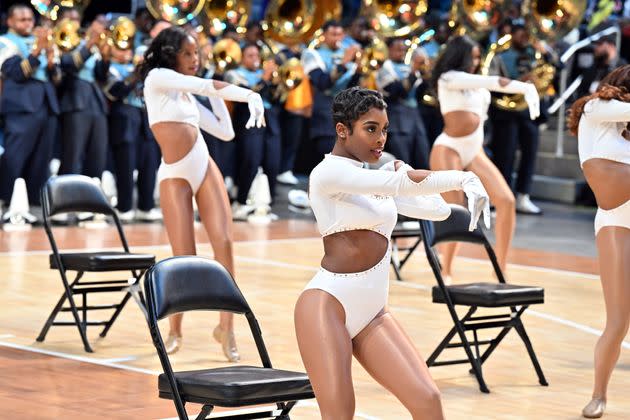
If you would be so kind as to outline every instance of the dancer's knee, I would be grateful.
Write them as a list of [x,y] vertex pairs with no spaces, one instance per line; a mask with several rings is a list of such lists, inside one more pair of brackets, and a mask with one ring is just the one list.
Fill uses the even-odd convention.
[[330,390],[324,394],[326,395],[316,395],[322,420],[353,420],[355,409],[355,401],[353,393],[344,392],[341,390]]
[[604,334],[608,339],[612,340],[620,345],[624,339],[629,329],[630,323],[630,319],[627,318],[625,319],[608,320],[605,329]]
[[499,194],[492,200],[494,205],[498,209],[511,211],[515,210],[515,198],[514,194],[510,191],[506,191]]
[[411,413],[415,418],[420,417],[429,413],[436,413],[441,412],[441,394],[438,388],[433,384],[419,383],[414,392],[414,398],[405,404]]

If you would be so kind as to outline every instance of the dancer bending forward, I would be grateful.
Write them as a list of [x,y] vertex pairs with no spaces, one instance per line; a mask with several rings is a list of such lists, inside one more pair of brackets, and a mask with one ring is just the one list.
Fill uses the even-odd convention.
[[[173,27],[164,30],[153,40],[138,71],[144,83],[144,95],[151,129],[160,147],[163,159],[158,171],[158,181],[160,185],[160,200],[169,241],[174,255],[196,255],[192,198],[196,199],[201,219],[213,248],[215,258],[234,276],[232,241],[232,220],[228,197],[220,170],[210,157],[199,128],[222,140],[230,141],[234,136],[231,120],[223,99],[248,103],[251,116],[246,127],[264,126],[264,110],[261,96],[249,90],[222,82],[194,77],[199,67],[198,46],[194,38],[181,28]],[[239,356],[233,335],[233,314],[221,312],[220,321],[213,334],[216,340],[222,343],[223,352],[230,361],[239,361]],[[177,352],[182,342],[182,313],[169,317],[170,331],[165,347],[169,353]],[[198,103],[192,94],[209,96],[213,112]]]
[[592,400],[583,410],[583,415],[588,418],[597,418],[602,416],[605,409],[608,383],[615,365],[619,357],[621,345],[630,325],[630,126],[630,66],[626,65],[613,71],[601,81],[595,93],[578,99],[571,108],[568,128],[578,136],[580,161],[585,177],[595,196],[599,207],[595,219],[595,233],[599,257],[600,275],[606,309],[606,323],[604,331],[595,348],[595,376]]
[[325,254],[318,272],[298,299],[295,309],[295,324],[300,353],[314,390],[323,419],[352,419],[355,407],[351,370],[352,354],[377,381],[394,394],[412,414],[414,419],[438,419],[443,417],[439,392],[429,373],[427,366],[408,337],[387,308],[390,255],[389,239],[397,220],[397,213],[421,219],[444,220],[450,215],[450,209],[439,193],[454,190],[464,190],[469,200],[472,230],[482,212],[487,225],[490,221],[488,197],[479,179],[472,172],[416,170],[399,161],[391,162],[378,170],[363,169],[363,162],[377,163],[386,143],[388,123],[386,106],[379,92],[356,87],[339,92],[334,99],[332,112],[336,131],[336,142],[332,151],[312,172],[310,178],[310,200],[323,239]]

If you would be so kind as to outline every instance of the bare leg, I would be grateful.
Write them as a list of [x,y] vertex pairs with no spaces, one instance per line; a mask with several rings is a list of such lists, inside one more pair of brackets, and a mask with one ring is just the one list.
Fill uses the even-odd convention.
[[595,348],[595,378],[593,394],[593,398],[599,398],[606,399],[609,380],[620,353],[621,344],[628,331],[630,323],[630,258],[630,230],[620,227],[603,227],[596,237],[599,256],[602,288],[606,307],[606,324],[603,334],[599,339]]
[[[430,156],[430,170],[463,170],[463,166],[459,154],[454,150],[445,146],[437,145],[433,147]],[[444,280],[447,285],[451,283],[452,273],[452,266],[454,258],[459,248],[460,244],[456,242],[451,242],[441,245],[439,248],[442,259],[441,263],[442,267],[442,272]],[[452,204],[465,204],[465,199],[464,193],[460,191],[453,191],[441,194],[445,201]]]
[[[187,181],[183,179],[176,178],[172,179],[165,179],[160,184],[160,200],[163,213],[164,221],[173,255],[196,255],[193,220],[194,216],[192,204],[192,191]],[[183,314],[177,314],[169,317],[170,330],[169,335],[182,337],[182,324]]]
[[411,341],[394,318],[387,310],[383,310],[370,324],[353,339],[354,355],[370,375],[375,378],[378,382],[395,395],[410,412],[414,420],[423,419],[443,419],[444,415],[441,404],[440,393],[429,372],[428,368]]
[[516,222],[515,203],[514,195],[504,178],[497,168],[482,150],[474,159],[471,163],[468,169],[474,173],[479,177],[488,193],[491,203],[495,206],[496,212],[496,225],[495,229],[496,239],[496,245],[495,247],[497,259],[502,271],[505,272],[506,268],[508,254],[513,236]]
[[308,289],[302,293],[297,302],[295,309],[295,324],[297,340],[301,356],[315,394],[320,410],[322,420],[352,420],[355,408],[355,402],[351,371],[352,349],[352,341],[345,326],[345,310],[339,301],[331,295],[324,291],[316,289]]
[[[233,228],[228,196],[221,173],[214,161],[210,159],[206,176],[195,197],[198,207],[200,217],[209,238],[214,254],[215,259],[220,263],[235,277],[233,254]],[[223,330],[229,331],[233,330],[233,314],[229,312],[222,312],[220,316],[220,324]]]

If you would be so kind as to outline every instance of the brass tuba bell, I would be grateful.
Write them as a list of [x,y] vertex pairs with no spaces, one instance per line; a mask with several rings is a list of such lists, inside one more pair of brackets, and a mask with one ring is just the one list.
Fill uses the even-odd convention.
[[91,0],[31,0],[31,5],[42,15],[54,21],[58,20],[58,13],[61,7],[72,8],[77,9],[81,15],[85,9],[89,4]]
[[175,25],[183,25],[200,14],[204,6],[205,0],[146,0],[146,6],[150,13],[157,19],[161,19],[169,22]]
[[199,18],[207,33],[216,34],[220,34],[223,30],[226,22],[235,26],[238,33],[241,34],[246,31],[246,25],[251,13],[252,4],[251,0],[205,0],[204,6]]
[[467,35],[475,39],[481,39],[499,25],[511,2],[510,0],[463,0],[453,2],[450,14],[449,27],[458,35]]
[[79,23],[70,19],[64,18],[56,24],[53,30],[53,41],[62,52],[67,52],[75,49],[80,44],[82,39],[79,33],[80,27]]
[[422,17],[426,14],[428,5],[426,0],[364,0],[362,6],[360,14],[368,18],[372,28],[383,38],[400,37],[407,36],[415,33],[420,30],[423,25]]
[[136,26],[132,20],[123,16],[121,16],[112,21],[109,27],[109,34],[108,43],[116,48],[120,50],[127,50],[132,48],[136,31]]

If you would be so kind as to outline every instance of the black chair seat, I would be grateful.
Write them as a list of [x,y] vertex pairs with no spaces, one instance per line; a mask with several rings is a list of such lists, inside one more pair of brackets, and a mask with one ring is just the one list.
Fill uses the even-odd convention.
[[[203,400],[207,403],[225,406],[236,406],[287,401],[314,397],[308,376],[304,373],[250,366],[232,366],[220,368],[179,372],[174,373],[180,392],[186,400],[195,402]],[[158,387],[161,394],[171,394],[171,389],[166,374],[160,374],[158,380]]]
[[[141,270],[150,268],[155,262],[155,255],[119,252],[91,252],[89,253],[63,253],[59,255],[66,270],[95,272],[102,271],[116,271]],[[58,268],[54,253],[49,256],[50,267],[54,269]]]
[[[447,286],[451,299],[455,305],[461,305],[487,307],[517,306],[544,303],[544,288],[540,287],[522,286],[512,284],[500,283],[473,283],[469,284]],[[434,303],[446,303],[444,296],[439,286],[432,287],[432,297]]]

